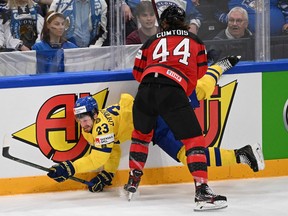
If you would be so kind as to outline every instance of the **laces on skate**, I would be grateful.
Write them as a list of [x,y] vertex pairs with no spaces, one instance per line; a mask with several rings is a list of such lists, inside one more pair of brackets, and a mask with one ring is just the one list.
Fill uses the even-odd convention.
[[242,56],[228,56],[226,57],[225,57],[219,60],[213,64],[213,65],[215,64],[221,67],[223,71],[223,73],[230,69],[238,63],[241,57]]
[[249,165],[251,169],[255,172],[259,172],[257,171],[262,170],[265,168],[265,164],[263,155],[261,147],[259,143],[258,143],[251,145],[247,145],[237,150],[236,151],[236,158],[238,163],[241,163]]
[[224,196],[219,195],[215,194],[211,188],[206,184],[202,184],[196,187],[195,201],[196,205],[193,211],[203,211],[220,209],[225,208],[228,206],[227,202],[227,198]]

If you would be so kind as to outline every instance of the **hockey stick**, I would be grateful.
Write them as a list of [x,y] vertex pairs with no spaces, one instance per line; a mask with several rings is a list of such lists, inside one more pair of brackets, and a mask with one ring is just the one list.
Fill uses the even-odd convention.
[[[10,146],[7,146],[7,145],[3,147],[3,151],[2,152],[3,157],[7,158],[20,163],[33,167],[37,169],[39,169],[48,172],[50,171],[50,169],[42,166],[25,160],[12,156],[9,152],[9,150]],[[93,184],[85,180],[84,180],[73,176],[68,178],[74,181],[82,183],[88,186],[93,186]]]
[[157,0],[151,0],[151,1],[155,15],[159,26],[160,26],[160,18],[158,12],[157,5],[156,7],[156,2],[155,1]]

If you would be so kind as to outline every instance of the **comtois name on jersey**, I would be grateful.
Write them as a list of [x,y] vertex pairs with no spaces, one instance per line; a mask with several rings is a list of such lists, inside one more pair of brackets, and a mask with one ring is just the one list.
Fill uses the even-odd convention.
[[183,36],[188,36],[188,34],[189,34],[187,30],[181,30],[180,29],[176,30],[164,31],[156,34],[157,39],[158,38],[172,35]]

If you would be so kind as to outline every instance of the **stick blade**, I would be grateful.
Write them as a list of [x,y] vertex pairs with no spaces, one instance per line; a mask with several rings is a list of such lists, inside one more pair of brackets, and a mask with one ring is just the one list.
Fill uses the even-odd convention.
[[11,147],[7,146],[5,147],[3,147],[2,152],[2,156],[4,157],[8,157],[9,155],[9,148]]

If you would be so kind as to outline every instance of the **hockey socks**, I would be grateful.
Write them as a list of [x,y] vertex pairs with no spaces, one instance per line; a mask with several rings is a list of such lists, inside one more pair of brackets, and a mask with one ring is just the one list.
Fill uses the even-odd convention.
[[134,130],[132,134],[132,140],[130,148],[129,161],[129,166],[133,171],[133,169],[142,170],[144,167],[148,156],[149,144],[152,138],[153,132],[153,131],[148,134],[144,134],[139,131],[135,130]]
[[208,176],[207,171],[207,162],[205,152],[205,144],[204,137],[202,136],[197,136],[199,137],[190,138],[182,140],[181,140],[184,145],[185,145],[187,161],[188,168],[193,177],[196,182],[205,183],[207,183]]

